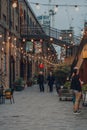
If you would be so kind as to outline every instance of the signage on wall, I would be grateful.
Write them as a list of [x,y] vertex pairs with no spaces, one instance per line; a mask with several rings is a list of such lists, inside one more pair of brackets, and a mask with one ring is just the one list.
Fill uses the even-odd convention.
[[32,52],[33,50],[33,43],[29,41],[27,41],[26,44],[26,52]]
[[42,52],[42,44],[40,42],[36,42],[34,43],[35,47],[35,53],[37,54]]

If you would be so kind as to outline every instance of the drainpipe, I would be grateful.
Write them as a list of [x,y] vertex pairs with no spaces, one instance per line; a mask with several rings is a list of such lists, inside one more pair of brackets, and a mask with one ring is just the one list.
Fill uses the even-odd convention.
[[0,1],[0,20],[1,18],[1,0]]
[[[11,38],[9,40],[9,86],[11,89]],[[11,37],[11,23],[12,25],[11,20],[11,0],[9,0],[9,36]]]

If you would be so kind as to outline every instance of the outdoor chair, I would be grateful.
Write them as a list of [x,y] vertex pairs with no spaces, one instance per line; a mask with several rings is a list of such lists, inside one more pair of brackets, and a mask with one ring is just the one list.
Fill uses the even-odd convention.
[[6,89],[4,93],[5,99],[10,100],[11,105],[13,103],[15,103],[13,93],[14,93],[14,89],[9,88],[11,89]]

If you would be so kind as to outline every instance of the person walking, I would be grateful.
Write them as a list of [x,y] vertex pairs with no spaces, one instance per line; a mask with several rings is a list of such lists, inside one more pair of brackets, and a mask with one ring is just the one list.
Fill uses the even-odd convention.
[[57,76],[55,80],[56,91],[58,95],[59,95],[59,94],[61,87],[60,88],[61,84],[58,79]]
[[53,72],[50,72],[47,78],[49,89],[50,92],[53,92],[53,86],[55,79],[52,73]]
[[40,71],[38,77],[38,82],[40,90],[40,92],[44,92],[44,76],[42,71]]
[[73,108],[74,114],[78,114],[81,112],[79,110],[81,97],[82,95],[82,84],[79,76],[79,72],[78,68],[74,68],[71,81],[71,88],[73,91],[73,99],[74,97],[73,104]]

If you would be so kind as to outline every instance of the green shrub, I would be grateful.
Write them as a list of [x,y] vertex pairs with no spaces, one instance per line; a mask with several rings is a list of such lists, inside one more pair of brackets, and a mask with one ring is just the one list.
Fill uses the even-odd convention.
[[23,78],[19,77],[21,78],[16,79],[14,82],[14,84],[22,86],[23,84],[24,86],[24,82]]
[[14,90],[19,91],[23,90],[24,88],[25,83],[23,79],[24,78],[19,77],[21,78],[16,79],[13,84],[14,88]]
[[65,88],[70,89],[71,82],[70,81],[66,81],[64,85]]
[[82,90],[85,91],[87,91],[87,84],[83,84],[82,86]]
[[56,78],[59,82],[59,83],[64,85],[66,81],[68,75],[69,77],[70,73],[70,66],[61,66],[56,70],[55,70],[54,74]]

